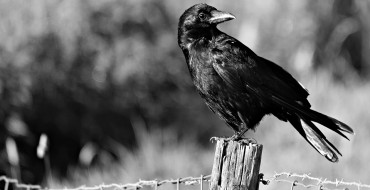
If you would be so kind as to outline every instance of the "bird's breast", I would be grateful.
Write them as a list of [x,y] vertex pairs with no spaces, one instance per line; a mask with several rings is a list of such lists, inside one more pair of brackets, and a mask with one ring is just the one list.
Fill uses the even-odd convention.
[[206,91],[213,90],[214,87],[215,89],[215,84],[220,83],[222,79],[220,78],[216,72],[213,67],[212,59],[210,59],[210,53],[206,48],[204,49],[191,49],[190,51],[188,63],[189,70],[193,81],[198,90],[206,92]]

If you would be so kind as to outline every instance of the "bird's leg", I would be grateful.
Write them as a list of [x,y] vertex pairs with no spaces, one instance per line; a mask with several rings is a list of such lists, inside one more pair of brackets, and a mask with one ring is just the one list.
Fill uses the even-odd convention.
[[227,138],[219,137],[213,137],[209,140],[212,142],[217,141],[221,139],[223,139],[225,141],[242,141],[244,143],[248,144],[252,143],[253,144],[257,144],[257,141],[255,139],[251,138],[243,138],[243,134],[249,130],[247,127],[243,127],[242,130],[235,132],[236,133],[232,136]]
[[245,125],[244,123],[242,129],[238,132],[236,134],[238,138],[240,138],[249,130]]
[[250,129],[246,127],[243,127],[240,131],[236,132],[233,136],[230,137],[225,139],[225,141],[237,141],[242,142],[246,144],[257,144],[257,141],[255,139],[251,138],[243,137],[244,133],[248,131]]
[[243,138],[243,136],[249,129],[247,125],[247,123],[244,118],[240,112],[238,112],[238,115],[240,119],[241,119],[243,123],[240,130],[238,131],[232,136],[226,139],[227,140],[232,140],[234,141],[239,140],[243,139],[242,140],[247,142],[248,143],[257,143],[256,140],[248,138]]
[[244,133],[248,131],[248,128],[246,127],[241,127],[243,128],[239,131],[235,131],[234,135],[233,135],[230,137],[211,137],[210,140],[211,142],[221,140],[219,139],[224,139],[226,141],[236,141],[241,140]]
[[226,139],[227,140],[231,140],[233,141],[240,140],[245,133],[246,131],[247,133],[248,129],[244,123],[243,124],[241,130],[237,131],[234,135]]
[[[226,138],[223,139],[226,141],[243,141],[243,142],[248,144],[251,143],[257,144],[257,141],[255,139],[251,138],[243,138],[243,136],[249,129],[247,125],[247,123],[244,118],[240,112],[238,112],[238,115],[241,121],[242,121],[242,125],[241,125],[239,130],[235,130],[234,128],[234,132],[235,132],[233,136]],[[218,140],[221,138],[216,137],[212,137],[210,140],[213,142],[214,140]]]
[[242,122],[242,124],[241,128],[235,135],[237,139],[239,139],[243,136],[245,132],[247,132],[249,128],[247,127],[247,123],[244,118],[242,114],[239,112],[237,112],[238,116]]

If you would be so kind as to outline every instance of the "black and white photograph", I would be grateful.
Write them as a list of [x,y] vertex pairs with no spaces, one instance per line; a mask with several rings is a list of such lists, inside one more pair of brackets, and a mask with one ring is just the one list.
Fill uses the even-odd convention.
[[140,0],[0,0],[0,190],[254,190],[370,190],[370,26],[370,0],[237,0],[233,1],[207,0],[202,1]]

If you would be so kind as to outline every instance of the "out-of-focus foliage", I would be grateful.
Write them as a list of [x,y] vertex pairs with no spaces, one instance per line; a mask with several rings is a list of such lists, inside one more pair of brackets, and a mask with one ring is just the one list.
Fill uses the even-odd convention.
[[[94,0],[85,1],[66,0],[62,1],[52,0],[0,0],[0,169],[0,174],[10,174],[12,169],[7,160],[5,149],[5,138],[14,138],[17,142],[20,158],[21,178],[27,182],[40,182],[46,169],[43,161],[36,157],[36,149],[40,135],[45,132],[50,140],[49,154],[53,173],[65,176],[72,165],[92,164],[84,155],[97,155],[91,162],[104,166],[125,156],[120,155],[121,144],[130,149],[139,145],[136,140],[138,128],[152,130],[171,128],[174,132],[170,135],[175,139],[188,139],[205,143],[212,136],[230,135],[232,131],[227,129],[223,123],[207,109],[195,91],[190,79],[183,56],[177,45],[177,21],[182,12],[196,2],[129,0],[110,0],[106,1]],[[342,0],[335,1],[283,0],[261,0],[230,3],[219,1],[206,2],[218,8],[236,14],[237,20],[219,26],[222,30],[239,39],[259,54],[280,64],[304,81],[309,81],[313,73],[324,72],[329,81],[351,81],[355,83],[368,80],[370,53],[370,45],[369,2]],[[328,105],[340,109],[340,105]],[[269,133],[262,130],[261,134]]]
[[[62,175],[66,174],[69,165],[77,162],[82,148],[86,143],[93,143],[99,151],[110,152],[112,159],[117,159],[116,144],[122,144],[128,147],[135,146],[134,125],[142,125],[149,127],[177,127],[184,135],[203,134],[195,129],[199,126],[207,126],[207,121],[196,115],[201,111],[209,114],[194,90],[187,74],[187,69],[177,45],[177,18],[167,8],[165,3],[152,1],[32,1],[26,3],[22,1],[3,1],[1,8],[2,15],[1,52],[1,129],[4,130],[2,141],[8,136],[15,138],[19,144],[21,154],[27,157],[27,162],[41,164],[25,164],[21,167],[33,171],[42,172],[43,168],[27,168],[31,167],[42,167],[42,161],[35,158],[35,151],[40,133],[46,133],[49,137],[51,166]],[[22,135],[12,132],[12,128],[17,128],[19,123],[30,132]],[[18,120],[14,124],[9,120]],[[175,133],[176,137],[181,133]]]

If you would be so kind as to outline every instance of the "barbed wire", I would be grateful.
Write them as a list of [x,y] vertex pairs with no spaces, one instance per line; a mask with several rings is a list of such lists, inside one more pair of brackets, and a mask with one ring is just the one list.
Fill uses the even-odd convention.
[[344,190],[342,189],[348,190],[348,187],[353,186],[360,190],[361,188],[365,188],[370,189],[370,185],[361,183],[362,182],[347,182],[342,179],[341,180],[335,179],[335,181],[328,180],[327,178],[323,178],[313,177],[309,175],[311,174],[301,174],[285,172],[280,172],[282,173],[275,173],[274,177],[264,179],[262,175],[261,181],[264,185],[268,185],[271,182],[280,182],[287,183],[291,184],[291,190],[293,190],[295,186],[300,186],[308,189],[311,188],[317,188],[320,190]]
[[156,189],[160,186],[166,184],[172,184],[177,185],[177,189],[180,190],[180,184],[188,185],[192,185],[199,184],[201,190],[203,190],[203,182],[210,182],[211,175],[202,175],[199,177],[189,177],[174,179],[169,179],[158,181],[160,180],[140,180],[135,183],[119,184],[112,183],[114,184],[102,184],[94,186],[86,186],[84,185],[79,187],[73,188],[45,188],[38,185],[33,185],[20,183],[15,179],[8,178],[5,176],[0,176],[0,182],[5,181],[4,190],[9,190],[9,186],[12,184],[19,188],[25,188],[28,190],[95,190],[116,189],[120,189],[127,190],[136,189],[134,190],[140,189],[146,186],[148,187],[152,187]]
[[[116,189],[129,190],[133,189],[137,190],[146,187],[151,187],[157,190],[159,186],[166,184],[172,184],[177,186],[177,190],[181,189],[180,188],[180,184],[189,185],[200,185],[200,189],[203,190],[203,182],[209,182],[211,178],[211,175],[202,175],[199,177],[188,177],[175,179],[157,180],[140,180],[136,183],[118,184],[115,183],[111,184],[102,184],[94,186],[82,186],[74,188],[46,188],[39,185],[25,184],[19,182],[18,180],[9,178],[5,176],[0,176],[0,182],[4,181],[4,190],[9,190],[10,185],[13,185],[17,188],[21,188],[29,190],[97,190]],[[327,178],[323,178],[313,177],[308,174],[300,174],[285,172],[277,173],[271,177],[267,178],[263,177],[263,174],[260,174],[260,182],[265,185],[268,185],[273,182],[282,183],[286,183],[291,185],[291,190],[294,190],[294,186],[300,186],[308,189],[313,188],[317,188],[320,190],[348,190],[348,187],[354,186],[359,190],[362,188],[370,189],[370,185],[364,184],[360,182],[347,182],[342,179],[341,180],[335,179],[335,181],[328,180]]]

